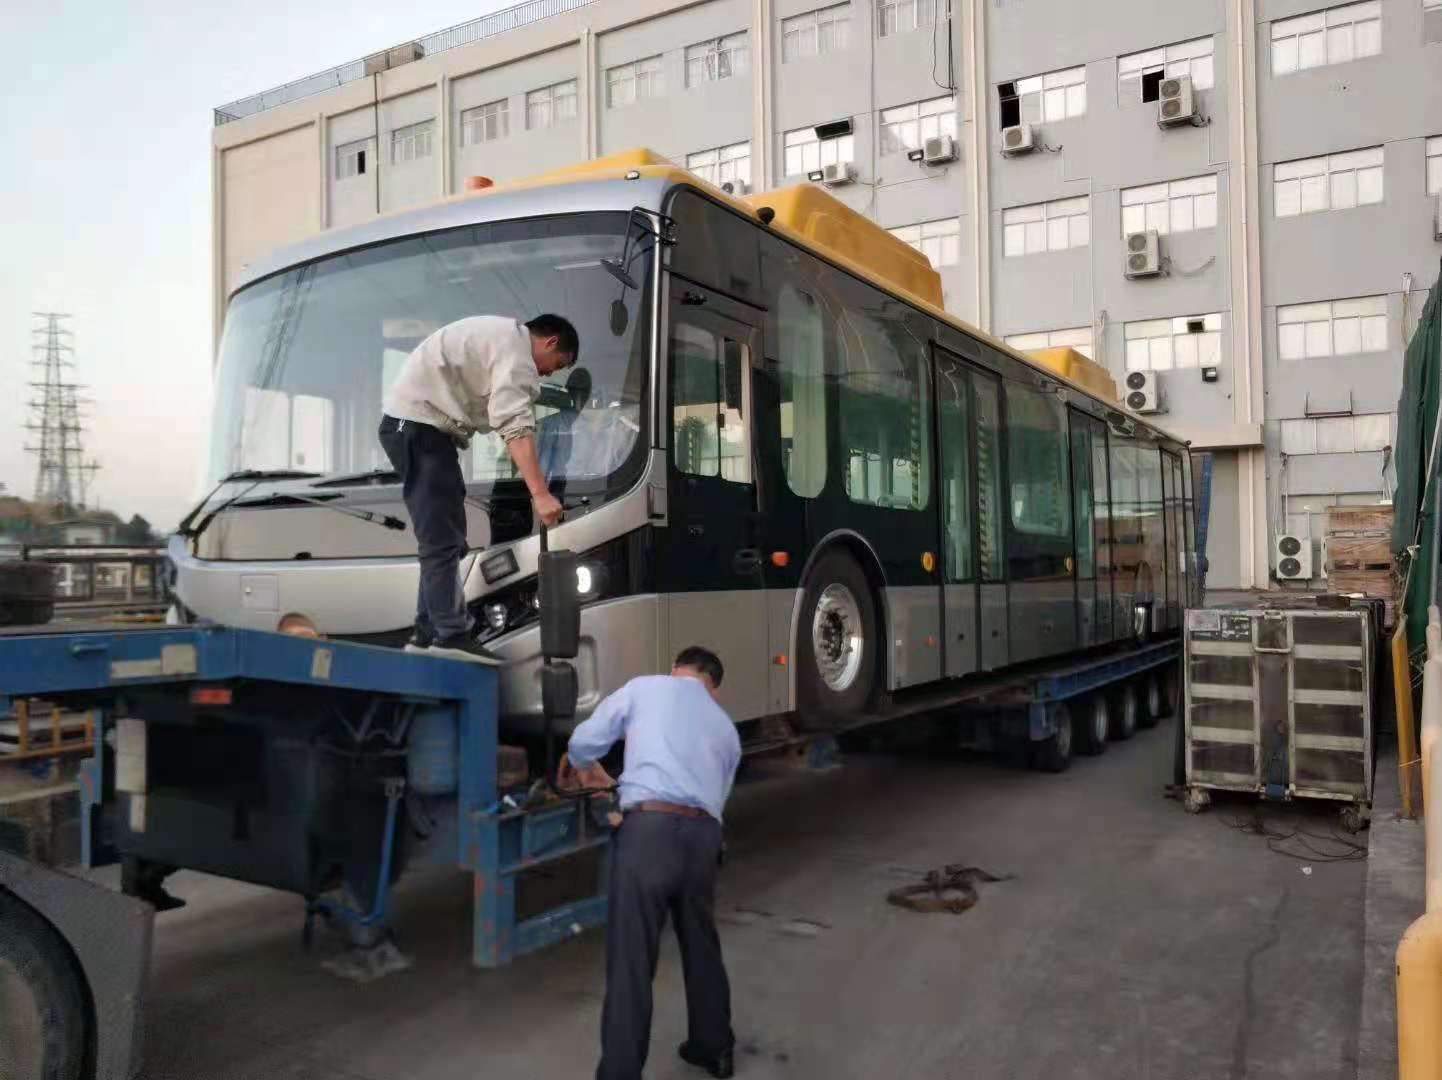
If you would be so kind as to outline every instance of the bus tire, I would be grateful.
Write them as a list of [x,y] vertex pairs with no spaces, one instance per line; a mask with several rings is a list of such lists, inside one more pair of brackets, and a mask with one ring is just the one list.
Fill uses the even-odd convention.
[[0,888],[0,1076],[12,1080],[80,1080],[86,1053],[86,1001],[81,979],[67,947],[55,930],[28,906]]
[[1154,670],[1142,676],[1139,687],[1141,702],[1141,707],[1138,719],[1140,726],[1146,728],[1154,727],[1160,719],[1167,715],[1163,688],[1160,674]]
[[829,731],[844,725],[845,719],[865,711],[872,701],[880,668],[881,636],[878,630],[877,607],[870,583],[854,558],[839,548],[824,554],[812,569],[803,595],[796,647],[798,709],[804,726]]
[[1113,722],[1111,705],[1105,693],[1096,693],[1084,700],[1080,711],[1074,718],[1075,740],[1077,750],[1084,755],[1093,756],[1104,753]]
[[1131,681],[1120,684],[1115,694],[1112,737],[1117,740],[1129,739],[1135,734],[1141,722],[1140,700],[1136,685]]
[[1056,731],[1046,739],[1032,745],[1032,764],[1035,769],[1045,772],[1058,773],[1065,771],[1071,765],[1075,740],[1075,728],[1070,710],[1066,702],[1059,702],[1053,707],[1056,724]]

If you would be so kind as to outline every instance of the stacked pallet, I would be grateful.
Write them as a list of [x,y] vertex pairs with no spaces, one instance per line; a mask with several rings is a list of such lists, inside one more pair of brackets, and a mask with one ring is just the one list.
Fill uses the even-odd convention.
[[1394,511],[1391,505],[1336,506],[1327,508],[1327,527],[1324,549],[1326,553],[1325,566],[1329,591],[1347,594],[1358,593],[1386,601],[1386,625],[1394,625],[1399,586],[1391,546]]

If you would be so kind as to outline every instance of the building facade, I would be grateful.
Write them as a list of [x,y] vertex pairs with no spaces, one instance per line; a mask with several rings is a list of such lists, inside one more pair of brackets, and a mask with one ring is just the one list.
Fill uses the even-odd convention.
[[[213,155],[217,334],[229,285],[253,257],[307,235],[458,193],[478,174],[500,182],[631,147],[649,146],[711,180],[757,190],[841,174],[831,192],[926,253],[941,272],[948,309],[1022,349],[1070,344],[1106,365],[1120,384],[1144,372],[1162,424],[1212,456],[1209,585],[1268,587],[1279,534],[1318,537],[1326,506],[1387,498],[1403,348],[1442,255],[1437,226],[1442,179],[1442,0],[1373,0],[1318,8],[1315,0],[1218,0],[1150,5],[1034,0],[535,0],[521,6],[216,110]],[[1193,111],[1164,126],[1160,109],[1180,75],[1191,81]],[[1150,259],[1145,276],[1127,276],[1129,245],[1139,235]],[[1024,125],[1031,149],[1008,153]]]

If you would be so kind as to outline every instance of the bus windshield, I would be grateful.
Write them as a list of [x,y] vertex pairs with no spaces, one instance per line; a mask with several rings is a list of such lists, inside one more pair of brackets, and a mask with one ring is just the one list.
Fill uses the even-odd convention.
[[[569,492],[600,493],[627,468],[639,446],[648,341],[644,295],[649,246],[632,235],[630,275],[641,287],[629,289],[603,267],[601,259],[620,260],[629,225],[625,213],[600,212],[475,225],[395,240],[303,264],[247,287],[232,299],[227,313],[216,380],[209,483],[239,470],[292,470],[327,476],[389,468],[375,436],[384,392],[410,351],[436,329],[463,317],[486,314],[526,319],[550,311],[572,320],[580,337],[579,363],[544,387],[538,407],[538,447],[543,468]],[[461,457],[468,483],[485,486],[514,478],[514,469],[497,435],[484,432]]]

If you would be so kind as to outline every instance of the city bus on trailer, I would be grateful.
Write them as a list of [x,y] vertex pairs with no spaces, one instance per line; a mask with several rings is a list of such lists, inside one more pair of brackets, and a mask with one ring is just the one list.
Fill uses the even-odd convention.
[[[680,646],[703,642],[725,660],[724,704],[738,722],[779,715],[829,729],[919,691],[936,700],[991,676],[1177,634],[1196,583],[1189,458],[1184,445],[1118,406],[1111,378],[1076,353],[1050,365],[1028,358],[943,312],[939,278],[924,257],[811,184],[735,199],[649,152],[635,151],[315,237],[249,267],[230,299],[218,361],[208,495],[170,542],[177,618],[273,630],[283,615],[302,615],[331,637],[400,645],[412,629],[417,576],[413,534],[379,525],[386,515],[406,519],[397,484],[374,437],[385,386],[411,348],[436,329],[464,315],[562,313],[579,327],[580,357],[564,384],[545,387],[538,410],[541,461],[569,512],[550,544],[584,552],[580,715],[632,676],[664,669]],[[539,544],[526,493],[496,438],[483,436],[463,455],[471,552],[462,563],[466,597],[487,645],[510,661],[501,678],[502,723],[515,735],[542,729],[535,571]]]

